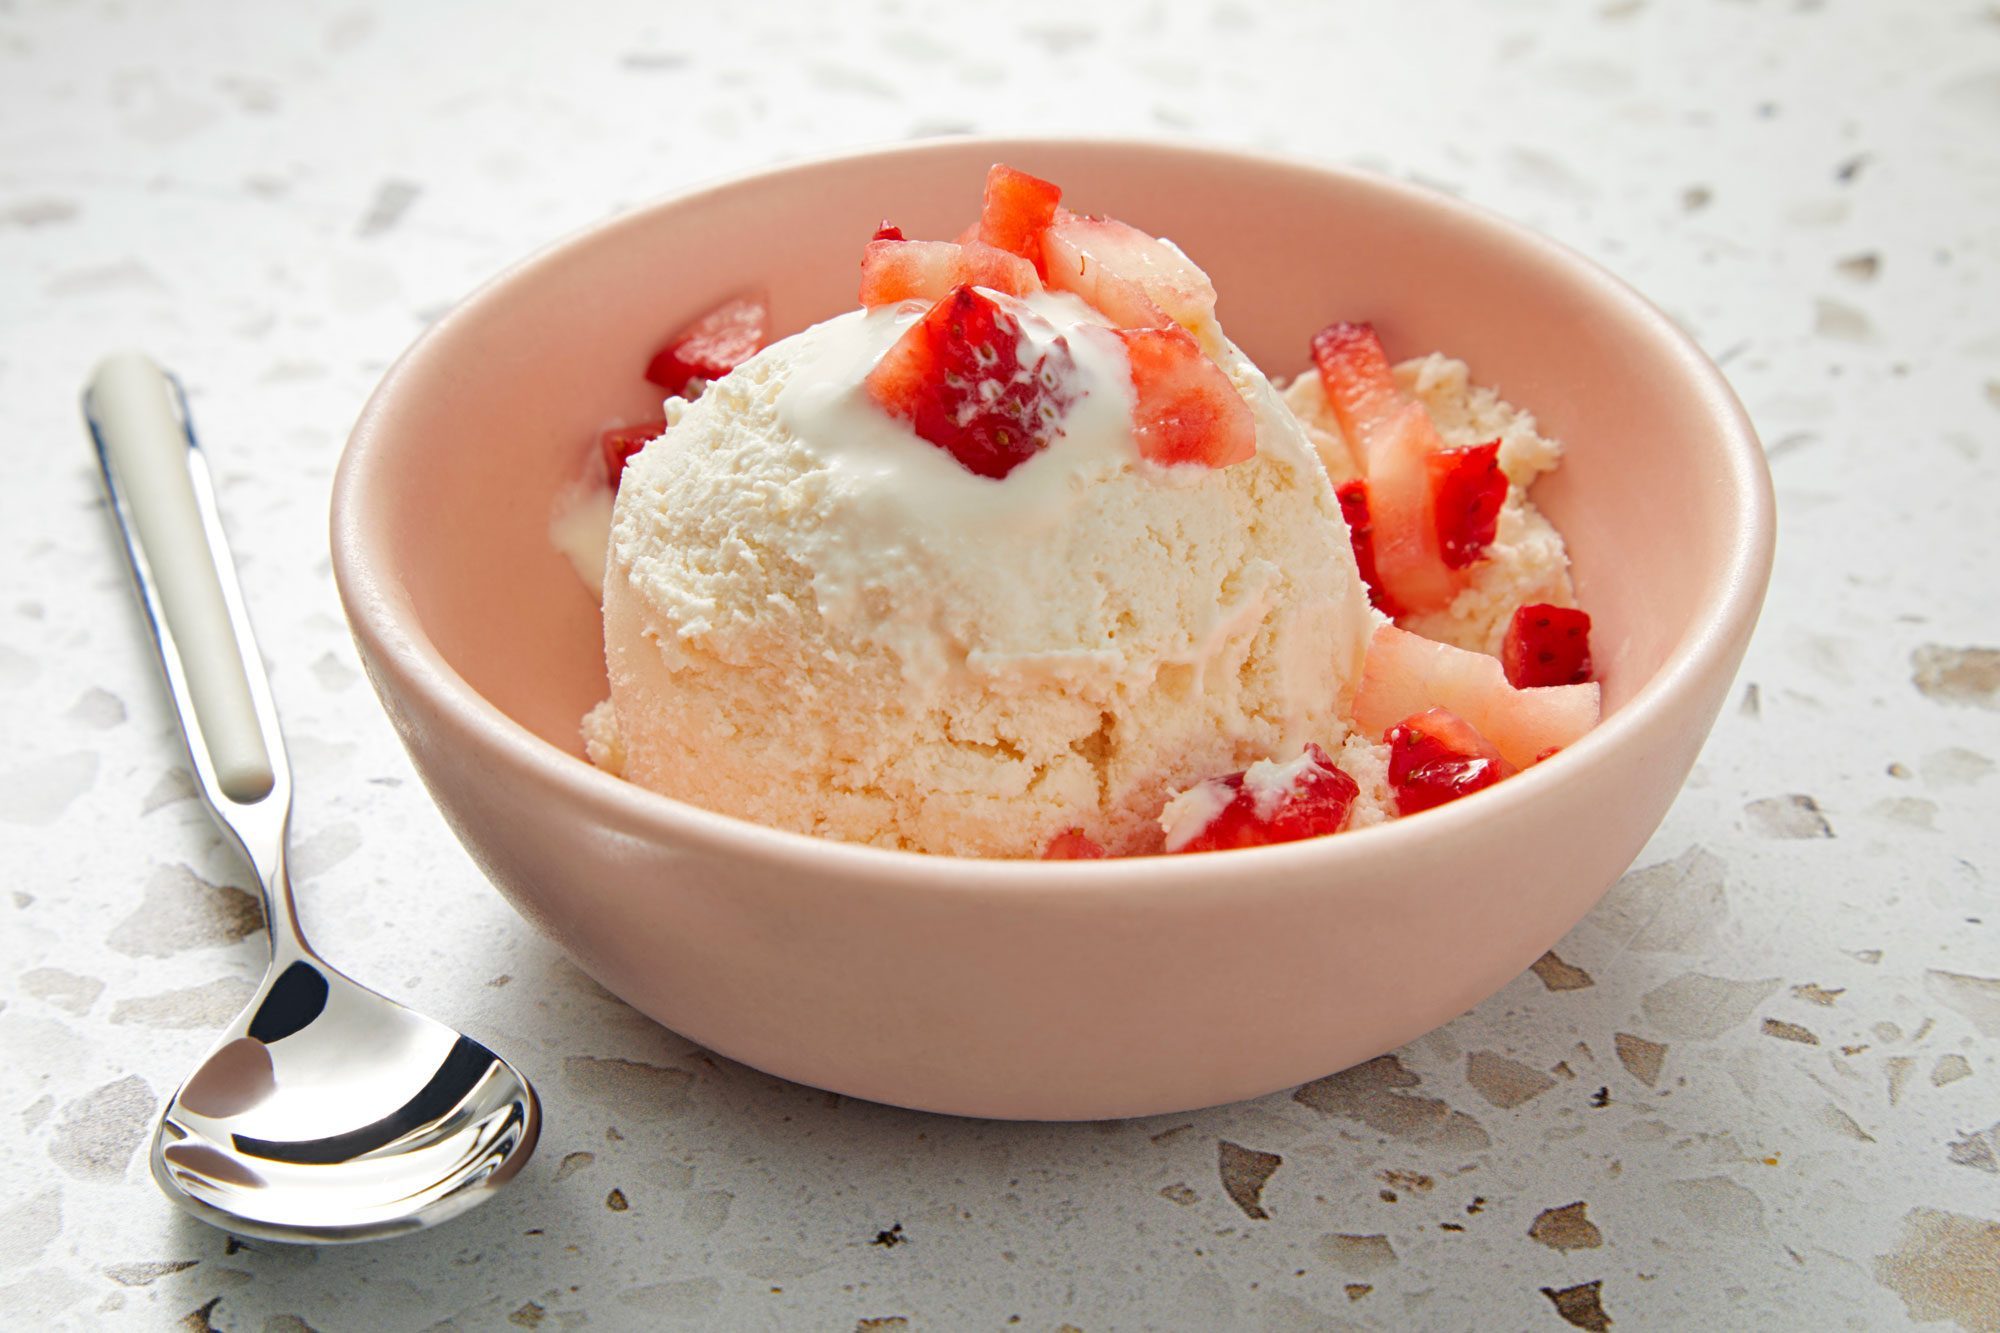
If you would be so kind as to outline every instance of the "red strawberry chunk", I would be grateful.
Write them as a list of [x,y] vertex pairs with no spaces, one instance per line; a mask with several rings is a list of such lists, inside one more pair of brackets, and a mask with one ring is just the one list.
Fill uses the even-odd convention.
[[1104,859],[1107,855],[1105,849],[1078,828],[1072,828],[1056,835],[1050,841],[1042,855],[1042,860]]
[[1135,397],[1133,431],[1142,456],[1161,464],[1196,463],[1218,468],[1250,459],[1256,452],[1256,422],[1250,408],[1224,372],[1202,350],[1188,330],[1173,327],[1113,330],[1126,347]]
[[907,239],[901,228],[885,218],[871,238],[874,241],[901,241]]
[[959,285],[985,286],[1012,295],[1027,295],[1042,288],[1031,263],[1021,257],[975,240],[966,243],[880,239],[870,242],[863,253],[860,302],[869,309],[914,298],[936,303]]
[[1273,844],[1336,833],[1344,827],[1359,787],[1318,744],[1308,742],[1299,758],[1282,765],[1266,761],[1243,771],[1206,779],[1175,797],[1162,814],[1165,827],[1167,852],[1200,852]]
[[1368,590],[1371,602],[1376,608],[1392,618],[1401,613],[1394,601],[1382,587],[1375,560],[1372,521],[1368,496],[1368,482],[1358,478],[1344,483],[1337,488],[1336,495],[1349,530],[1352,549],[1360,577]]
[[913,324],[885,354],[864,382],[868,392],[888,413],[909,421],[918,437],[941,447],[976,475],[999,479],[1061,436],[1063,415],[1075,397],[1074,361],[1066,340],[1050,331],[1032,340],[1023,329],[1025,321],[1048,327],[1022,305],[961,284]]
[[1590,616],[1581,610],[1548,604],[1525,604],[1516,610],[1503,641],[1501,660],[1508,683],[1518,688],[1572,685],[1590,681],[1593,670],[1589,646]]
[[723,302],[670,339],[650,360],[644,377],[672,394],[682,394],[692,379],[713,380],[723,376],[761,349],[769,332],[769,299],[760,293]]
[[1050,287],[1075,293],[1121,328],[1161,327],[1176,322],[1187,328],[1199,327],[1213,316],[1217,293],[1207,275],[1173,245],[1113,219],[1078,215],[1059,208],[1043,234],[1043,269]]
[[1508,482],[1497,461],[1499,440],[1487,444],[1446,450],[1428,456],[1438,543],[1444,564],[1453,569],[1463,569],[1481,559],[1494,539],[1499,513],[1507,494]]
[[1385,737],[1390,746],[1388,780],[1400,814],[1407,815],[1435,807],[1498,783],[1515,771],[1485,737],[1452,711],[1434,707],[1390,727]]
[[600,436],[599,445],[608,480],[613,490],[617,489],[627,462],[647,444],[664,433],[668,427],[665,420],[659,419],[604,431]]
[[977,237],[985,243],[1031,260],[1042,278],[1046,276],[1042,251],[1042,235],[1054,219],[1062,191],[1057,185],[996,162],[987,174]]
[[1447,605],[1462,585],[1464,577],[1444,561],[1428,459],[1443,448],[1426,410],[1398,387],[1379,337],[1369,324],[1335,323],[1312,338],[1312,354],[1331,407],[1368,481],[1375,564],[1383,591],[1406,611],[1428,611]]

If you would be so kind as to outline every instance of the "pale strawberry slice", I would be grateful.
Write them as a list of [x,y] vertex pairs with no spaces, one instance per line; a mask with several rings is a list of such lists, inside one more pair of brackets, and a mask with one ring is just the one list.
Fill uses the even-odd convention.
[[974,239],[960,246],[957,283],[981,286],[1016,296],[1026,296],[1044,289],[1033,264],[1016,253]]
[[861,267],[860,304],[872,308],[914,298],[937,301],[955,285],[955,277],[960,257],[959,247],[953,242],[917,241],[884,238],[871,241],[865,248]]
[[1344,827],[1359,785],[1334,763],[1322,746],[1308,742],[1299,758],[1283,765],[1264,760],[1243,771],[1203,780],[1172,798],[1161,815],[1167,852],[1199,852],[1275,844],[1335,833]]
[[1369,593],[1371,604],[1384,614],[1394,618],[1402,611],[1382,587],[1375,561],[1372,520],[1367,481],[1357,478],[1337,486],[1336,495],[1349,530],[1351,544],[1359,575]]
[[1446,564],[1440,544],[1428,458],[1443,449],[1426,410],[1397,387],[1380,339],[1369,324],[1335,323],[1314,336],[1311,348],[1328,400],[1368,482],[1376,569],[1385,593],[1405,611],[1427,611],[1444,607],[1462,587],[1463,577]]
[[1101,859],[1108,857],[1105,849],[1078,828],[1072,828],[1053,836],[1042,855],[1042,860]]
[[[999,480],[1061,435],[1063,416],[1076,395],[1074,360],[1066,341],[1020,303],[961,284],[914,323],[884,355],[864,381],[869,395],[890,414],[908,421],[919,437],[942,448],[977,475]],[[1025,336],[1024,321],[1040,324],[1038,339]]]
[[1135,396],[1133,430],[1142,456],[1161,464],[1196,463],[1218,468],[1253,458],[1256,451],[1256,423],[1251,409],[1228,378],[1185,329],[1173,325],[1163,328],[1123,329],[1111,331],[1125,344]]
[[1498,516],[1507,495],[1508,482],[1497,461],[1499,440],[1487,444],[1443,450],[1428,457],[1437,537],[1443,562],[1452,569],[1464,569],[1481,559],[1495,538]]
[[654,439],[666,432],[667,424],[664,418],[604,431],[600,436],[599,445],[609,483],[616,491],[628,461]]
[[1495,784],[1516,771],[1478,730],[1446,708],[1432,708],[1389,727],[1385,737],[1390,747],[1388,779],[1400,815],[1408,815],[1440,805]]
[[1548,749],[1570,745],[1598,722],[1600,704],[1599,686],[1591,683],[1521,690],[1509,685],[1499,659],[1430,640],[1389,625],[1378,626],[1370,640],[1353,706],[1354,722],[1369,736],[1379,736],[1404,719],[1433,707],[1447,708],[1479,730],[1516,769],[1530,766]]
[[1043,233],[1043,267],[1049,287],[1075,293],[1117,325],[1128,328],[1155,327],[1173,323],[1196,329],[1212,319],[1217,295],[1207,275],[1173,245],[1114,219],[1079,215],[1057,207],[1053,220]]
[[767,296],[758,293],[725,301],[673,336],[652,358],[646,369],[644,377],[672,394],[682,394],[693,379],[717,380],[761,349],[769,332],[769,305]]
[[1062,191],[1057,185],[996,162],[987,174],[977,235],[982,242],[1031,260],[1040,275],[1045,277],[1042,236],[1054,219]]
[[936,303],[955,287],[967,284],[987,287],[1013,295],[1026,295],[1042,289],[1032,264],[1018,256],[975,240],[966,243],[878,239],[865,246],[860,291],[860,302],[869,309],[914,298]]
[[1591,680],[1592,666],[1589,644],[1590,616],[1581,610],[1540,603],[1519,606],[1510,623],[1503,642],[1501,659],[1507,680],[1519,689],[1579,684]]

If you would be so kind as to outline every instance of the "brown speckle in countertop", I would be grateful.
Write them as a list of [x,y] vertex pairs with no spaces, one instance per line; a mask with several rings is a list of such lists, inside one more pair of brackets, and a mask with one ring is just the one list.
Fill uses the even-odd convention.
[[1950,1162],[1994,1174],[2000,1174],[2000,1122],[1982,1131],[1969,1132],[1947,1144],[1947,1157]]
[[1439,1099],[1411,1095],[1399,1090],[1416,1086],[1422,1081],[1392,1053],[1302,1086],[1294,1091],[1294,1101],[1325,1114],[1359,1121],[1384,1134],[1465,1149],[1489,1147],[1492,1141],[1477,1121]]
[[1655,1087],[1668,1047],[1631,1034],[1621,1032],[1614,1034],[1614,1046],[1620,1062],[1632,1076],[1649,1087]]
[[1857,282],[1870,282],[1878,275],[1881,265],[1880,256],[1876,252],[1868,251],[1844,257],[1836,262],[1836,271],[1844,277]]
[[2000,649],[1973,646],[1957,647],[1926,643],[1912,652],[1913,685],[1926,697],[1942,703],[2000,710]]
[[587,1151],[579,1151],[566,1154],[561,1161],[553,1178],[557,1183],[577,1172],[590,1166],[595,1160],[594,1154]]
[[1549,991],[1563,991],[1587,988],[1594,985],[1594,980],[1587,971],[1566,962],[1553,952],[1545,952],[1530,968]]
[[1180,1206],[1188,1206],[1197,1202],[1199,1197],[1197,1192],[1183,1182],[1177,1182],[1161,1188],[1158,1192],[1161,1197]]
[[1771,838],[1799,840],[1835,837],[1834,832],[1815,798],[1805,794],[1795,793],[1782,796],[1763,798],[1747,802],[1743,808],[1753,830]]
[[1902,1238],[1896,1249],[1874,1258],[1875,1279],[1902,1299],[1909,1319],[1920,1322],[1952,1320],[1967,1330],[2000,1328],[2000,1222],[1920,1206],[1904,1214]]
[[1939,1057],[1930,1075],[1930,1080],[1934,1086],[1942,1086],[1970,1076],[1972,1071],[1969,1063],[1963,1055],[1956,1053],[1948,1053]]
[[184,1315],[181,1321],[181,1328],[191,1333],[220,1333],[211,1321],[211,1316],[221,1302],[221,1296],[210,1298],[206,1303]]
[[907,1242],[902,1224],[898,1221],[893,1223],[890,1228],[878,1231],[870,1244],[884,1248],[891,1248]]
[[1261,1194],[1268,1180],[1284,1161],[1279,1155],[1246,1148],[1226,1140],[1218,1142],[1218,1161],[1221,1180],[1226,1194],[1252,1220],[1267,1220],[1271,1215],[1261,1204]]
[[1530,1237],[1544,1246],[1566,1252],[1576,1249],[1597,1248],[1602,1245],[1602,1235],[1598,1227],[1586,1217],[1586,1202],[1578,1201],[1562,1207],[1547,1209],[1538,1214],[1528,1231]]
[[1926,971],[1926,988],[1934,998],[1966,1017],[1981,1034],[1990,1037],[2000,1036],[2000,979],[1932,969]]
[[1317,1248],[1322,1259],[1331,1266],[1350,1276],[1367,1277],[1396,1265],[1399,1259],[1386,1235],[1329,1234],[1320,1238]]
[[1373,1288],[1371,1284],[1361,1283],[1349,1283],[1344,1285],[1343,1289],[1350,1302],[1357,1301],[1372,1292]]
[[1840,995],[1844,994],[1845,988],[1825,988],[1813,983],[1805,983],[1791,987],[1791,994],[1796,998],[1825,1007],[1832,1007]]
[[138,1287],[149,1285],[161,1277],[180,1272],[198,1265],[199,1259],[173,1261],[137,1262],[114,1265],[104,1270],[105,1275],[121,1286]]
[[1596,1333],[1604,1333],[1612,1327],[1613,1321],[1602,1308],[1601,1299],[1602,1280],[1594,1280],[1564,1289],[1540,1288],[1542,1294],[1553,1303],[1558,1314],[1571,1325]]
[[1766,1035],[1785,1040],[1808,1045],[1820,1045],[1819,1038],[1809,1030],[1799,1025],[1771,1018],[1763,1019],[1761,1030]]
[[614,1212],[626,1212],[629,1208],[629,1202],[622,1189],[614,1188],[607,1193],[606,1202],[607,1209]]
[[1466,1080],[1486,1101],[1497,1107],[1507,1109],[1520,1105],[1555,1086],[1555,1079],[1536,1069],[1490,1051],[1477,1051],[1467,1055]]

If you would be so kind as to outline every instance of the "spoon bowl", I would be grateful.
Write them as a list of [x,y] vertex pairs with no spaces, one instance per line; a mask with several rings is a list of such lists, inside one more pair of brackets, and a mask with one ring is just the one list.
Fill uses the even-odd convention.
[[465,1211],[515,1175],[534,1150],[540,1127],[539,1101],[525,1077],[481,1043],[365,988],[327,965],[307,944],[298,923],[286,864],[292,783],[274,705],[228,555],[207,467],[175,382],[144,356],[108,357],[93,376],[83,407],[204,802],[254,868],[270,933],[272,961],[257,995],[166,1105],[149,1154],[154,1178],[170,1198],[213,1226],[264,1239],[303,1243],[368,1240],[420,1229]]
[[157,1183],[185,1207],[228,1229],[280,1241],[325,1242],[385,1236],[439,1222],[472,1206],[518,1171],[539,1127],[535,1095],[520,1074],[479,1042],[357,984],[315,958],[298,958],[269,974],[256,997],[170,1101],[154,1135],[150,1162]]

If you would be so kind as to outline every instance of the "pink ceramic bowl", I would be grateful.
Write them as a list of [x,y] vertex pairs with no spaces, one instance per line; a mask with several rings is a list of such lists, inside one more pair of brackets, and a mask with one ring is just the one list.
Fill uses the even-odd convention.
[[[793,165],[682,195],[598,225],[508,270],[442,319],[400,359],[360,416],[335,484],[332,537],[339,589],[372,681],[425,782],[473,857],[510,900],[602,984],[663,1024],[722,1054],[783,1077],[873,1100],[966,1115],[1051,1119],[1135,1116],[1233,1101],[1297,1084],[1389,1050],[1464,1011],[1518,974],[1584,914],[1639,851],[1679,790],[1739,666],[1768,578],[1775,525],[1768,476],[1753,429],[1715,366],[1655,308],[1588,261],[1515,225],[1435,193],[1371,175],[1212,149],[1133,142],[937,141]],[[662,334],[746,286],[771,290],[777,329],[790,331],[854,305],[859,246],[886,215],[918,237],[957,234],[996,159],[1060,182],[1079,209],[1107,212],[1179,242],[1216,280],[1225,327],[1264,367],[1286,374],[1305,364],[1307,336],[1333,318],[1373,319],[1394,356],[1447,349],[1567,445],[1567,462],[1535,495],[1567,535],[1605,689],[1606,720],[1571,750],[1487,792],[1410,820],[1331,838],[1226,854],[1079,863],[980,862],[877,850],[780,832],[678,803],[599,773],[580,757],[578,718],[606,692],[597,609],[546,535],[551,503],[600,425],[657,410],[637,371]]]

